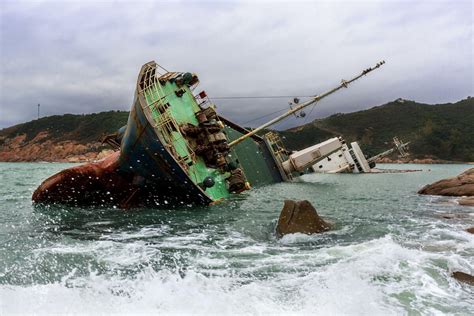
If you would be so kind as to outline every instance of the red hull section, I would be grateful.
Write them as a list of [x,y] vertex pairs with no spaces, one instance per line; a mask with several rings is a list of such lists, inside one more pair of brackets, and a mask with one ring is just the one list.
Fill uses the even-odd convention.
[[119,161],[120,152],[116,152],[95,163],[89,163],[64,170],[52,176],[44,181],[34,192],[32,198],[35,203],[64,203],[66,200],[68,204],[81,205],[116,205],[122,208],[134,206],[138,204],[138,193],[137,189],[133,184],[133,178],[129,179],[125,178],[124,173],[118,173]]

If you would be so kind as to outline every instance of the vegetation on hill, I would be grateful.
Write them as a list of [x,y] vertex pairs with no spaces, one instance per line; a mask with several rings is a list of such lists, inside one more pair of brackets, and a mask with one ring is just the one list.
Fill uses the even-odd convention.
[[[393,137],[397,136],[404,141],[410,141],[412,157],[417,158],[430,158],[456,161],[474,161],[474,98],[469,98],[455,103],[431,105],[400,99],[381,106],[374,107],[367,110],[344,114],[336,114],[324,119],[320,119],[299,127],[280,132],[284,142],[289,149],[296,150],[315,144],[335,136],[342,136],[349,142],[358,141],[367,155],[374,155],[391,147]],[[46,117],[0,130],[0,148],[6,140],[19,135],[26,135],[25,142],[31,141],[41,132],[47,132],[47,136],[42,141],[51,140],[55,143],[63,141],[74,141],[81,144],[87,144],[98,141],[103,134],[113,133],[127,122],[129,112],[123,111],[111,111],[84,115],[75,115],[69,114]]]
[[400,99],[381,106],[362,111],[344,114],[336,114],[321,120],[316,120],[309,124],[282,132],[286,145],[292,149],[300,149],[330,137],[342,135],[349,142],[358,141],[367,155],[374,155],[391,147],[391,141],[394,136],[398,136],[402,141],[411,141],[410,145],[412,156],[417,158],[430,157],[446,160],[474,161],[474,98],[468,98],[455,103],[431,105]]
[[125,111],[110,111],[83,115],[76,115],[70,114],[49,116],[0,130],[0,139],[12,138],[18,135],[26,134],[25,142],[35,138],[38,133],[47,131],[48,135],[44,140],[53,140],[56,142],[68,140],[73,140],[83,144],[98,141],[103,134],[107,134],[115,132],[119,128],[127,123],[128,116],[129,112]]

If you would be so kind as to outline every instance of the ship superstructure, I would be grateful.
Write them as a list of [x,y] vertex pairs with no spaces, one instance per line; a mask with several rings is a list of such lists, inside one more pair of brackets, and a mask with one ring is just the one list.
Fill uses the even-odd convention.
[[397,137],[393,137],[394,147],[375,156],[368,158],[366,156],[362,151],[358,143],[359,142],[353,142],[348,145],[343,139],[339,137],[340,141],[340,146],[332,153],[321,159],[311,166],[311,171],[318,173],[368,173],[373,172],[376,165],[376,161],[381,158],[388,156],[394,152],[398,151],[400,157],[408,157],[408,148],[409,142],[405,143],[401,142]]
[[196,74],[172,72],[158,73],[159,67],[154,61],[144,65],[140,72],[136,89],[135,98],[125,132],[121,141],[120,167],[123,173],[133,172],[140,186],[153,186],[159,193],[159,200],[172,201],[176,200],[201,204],[209,204],[229,197],[230,193],[239,193],[250,188],[250,184],[267,184],[282,181],[263,139],[255,135],[231,148],[229,142],[249,132],[245,129],[219,116],[204,91],[194,96],[193,91],[199,81]]

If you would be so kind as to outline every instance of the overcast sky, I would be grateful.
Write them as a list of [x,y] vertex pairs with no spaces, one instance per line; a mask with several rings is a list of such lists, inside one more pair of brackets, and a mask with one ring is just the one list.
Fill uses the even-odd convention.
[[[454,102],[473,94],[473,9],[471,1],[328,1],[214,2],[192,1],[172,2],[140,1],[11,1],[2,0],[0,4],[0,55],[0,128],[36,118],[36,104],[41,103],[41,116],[68,113],[88,113],[114,109],[128,110],[132,101],[137,74],[142,64],[154,60],[169,70],[196,72],[201,82],[197,92],[204,88],[211,97],[226,96],[313,95],[337,85],[342,78],[347,79],[384,58],[387,62],[383,67],[339,93],[319,103],[305,120],[292,119],[278,126],[282,128],[306,122],[338,112],[349,112],[382,104],[400,97],[427,103]],[[287,99],[241,99],[237,100],[216,100],[219,112],[241,124],[289,105]],[[246,125],[263,123],[263,119]]]

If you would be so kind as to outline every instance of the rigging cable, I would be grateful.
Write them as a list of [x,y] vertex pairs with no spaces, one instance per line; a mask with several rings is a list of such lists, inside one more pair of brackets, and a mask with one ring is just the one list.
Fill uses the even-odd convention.
[[303,125],[307,123],[307,121],[311,115],[314,109],[317,104],[317,103],[318,102],[314,103],[308,115],[306,115],[306,117],[303,123]]
[[242,124],[242,125],[253,122],[258,120],[269,116],[280,112],[286,110],[287,110],[286,106],[285,108],[278,110],[256,118],[249,121],[247,121],[243,123]]
[[307,96],[287,95],[282,95],[280,96],[225,96],[211,97],[211,99],[270,99],[285,98],[289,98],[302,97],[300,98],[313,97],[311,96]]
[[[282,95],[278,96],[221,96],[209,98],[213,100],[220,99],[269,99],[288,98],[305,98],[312,97],[314,96],[304,95],[306,96],[298,95]],[[242,125],[244,125],[261,119],[286,110],[288,109],[286,107],[281,109],[267,114],[248,121],[242,123]],[[310,115],[314,108],[315,104],[311,110]]]

